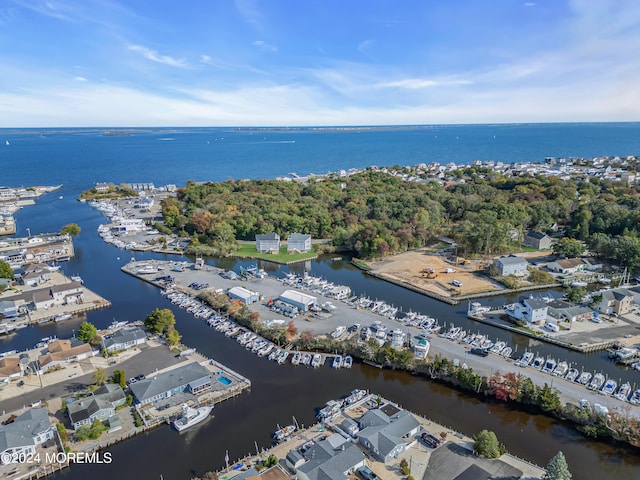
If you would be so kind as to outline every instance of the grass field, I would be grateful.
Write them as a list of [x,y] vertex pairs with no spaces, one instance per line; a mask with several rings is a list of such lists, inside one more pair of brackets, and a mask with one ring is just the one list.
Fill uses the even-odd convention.
[[305,253],[287,254],[287,245],[280,245],[280,253],[276,254],[260,253],[256,251],[255,244],[241,244],[239,249],[235,253],[236,256],[244,258],[254,258],[261,259],[278,263],[286,263],[300,261],[315,258],[317,254],[316,251],[316,244],[312,245],[312,251]]

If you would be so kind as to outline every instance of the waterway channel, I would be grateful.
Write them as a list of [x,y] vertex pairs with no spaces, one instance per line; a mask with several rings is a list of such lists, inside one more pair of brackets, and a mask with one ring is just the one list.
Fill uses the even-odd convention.
[[[493,430],[514,454],[543,466],[559,450],[564,451],[575,478],[640,479],[640,457],[635,449],[586,439],[563,423],[541,416],[513,410],[502,404],[483,401],[445,386],[403,373],[356,364],[351,371],[336,371],[327,367],[315,371],[289,365],[278,366],[254,355],[167,301],[156,288],[121,272],[120,267],[134,258],[167,258],[161,255],[132,253],[104,244],[95,232],[98,224],[104,221],[99,213],[77,202],[68,202],[62,220],[57,201],[45,200],[35,207],[23,210],[19,217],[19,236],[27,226],[36,231],[54,231],[70,221],[78,223],[84,230],[76,242],[76,257],[61,266],[68,275],[80,274],[88,287],[112,301],[112,308],[89,313],[86,318],[102,329],[114,320],[140,320],[156,307],[173,309],[183,341],[251,379],[251,392],[217,406],[213,418],[196,430],[180,435],[164,426],[118,445],[109,448],[114,461],[108,465],[75,465],[55,476],[70,479],[145,478],[188,479],[194,474],[223,467],[225,450],[233,460],[270,444],[270,436],[278,424],[287,424],[293,415],[299,423],[307,425],[314,421],[315,412],[329,399],[344,396],[355,388],[366,388],[396,401],[406,408],[469,435],[485,428]],[[520,351],[526,348],[582,365],[585,369],[602,371],[614,377],[639,383],[637,372],[621,369],[610,362],[604,353],[583,355],[545,344],[466,319],[466,305],[450,306],[368,276],[346,262],[321,259],[306,264],[312,274],[350,286],[357,293],[432,315],[440,320],[506,340]],[[0,351],[30,347],[43,337],[56,334],[60,337],[70,336],[83,319],[78,319],[54,325],[30,327],[0,341]],[[250,263],[232,260],[210,260],[217,265],[231,269]],[[499,305],[506,302],[507,298],[494,298],[484,303]],[[280,267],[264,264],[273,275]],[[289,267],[297,271],[306,268],[303,264]]]

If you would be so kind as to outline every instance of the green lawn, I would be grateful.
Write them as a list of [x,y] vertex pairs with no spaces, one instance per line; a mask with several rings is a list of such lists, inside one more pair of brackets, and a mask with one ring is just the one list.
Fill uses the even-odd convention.
[[306,260],[316,257],[316,244],[312,245],[312,250],[307,253],[287,254],[287,245],[281,245],[279,254],[258,253],[256,250],[255,244],[241,244],[239,249],[234,254],[239,257],[261,259],[278,263],[283,263]]

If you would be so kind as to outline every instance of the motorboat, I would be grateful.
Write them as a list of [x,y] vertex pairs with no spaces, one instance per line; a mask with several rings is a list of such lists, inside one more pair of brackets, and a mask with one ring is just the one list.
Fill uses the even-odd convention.
[[589,372],[582,372],[579,376],[576,383],[587,386],[592,378],[592,374]]
[[297,429],[295,425],[289,425],[279,429],[275,432],[273,436],[275,440],[279,442],[288,439]]
[[494,343],[494,344],[489,350],[489,352],[497,355],[498,354],[506,347],[506,343],[503,341],[498,341]]
[[601,373],[596,373],[593,377],[588,387],[589,389],[594,390],[600,390],[604,384],[605,382],[605,378],[603,374]]
[[572,382],[577,381],[575,380],[579,377],[580,373],[576,368],[570,368],[568,372],[565,377],[566,380]]
[[506,359],[510,359],[511,355],[513,351],[512,347],[508,346],[506,347],[500,351],[499,355]]
[[311,363],[312,359],[312,355],[310,353],[306,353],[302,355],[302,358],[301,363],[306,366],[309,366]]
[[555,376],[563,377],[567,374],[568,370],[568,363],[565,361],[560,361],[555,368],[552,373]]
[[182,407],[182,413],[181,417],[174,421],[173,424],[174,428],[179,431],[183,431],[207,419],[214,407],[212,406],[203,406],[195,409],[190,407],[185,403]]
[[350,355],[346,355],[343,360],[343,368],[345,368],[349,369],[352,367],[353,361],[352,357]]
[[639,405],[640,403],[640,389],[636,389],[638,390],[635,390],[629,399],[629,402],[634,405]]
[[63,313],[65,314],[61,314],[54,317],[54,321],[57,322],[59,322],[67,320],[71,318],[72,318],[72,314],[68,313]]
[[617,386],[617,382],[615,380],[611,379],[607,379],[604,385],[600,390],[599,392],[600,394],[609,396],[613,394],[616,390]]
[[539,370],[544,366],[545,361],[544,357],[538,356],[534,359],[534,360],[532,364],[532,368]]
[[613,396],[617,399],[623,401],[627,401],[631,392],[631,386],[629,382],[626,382],[620,386],[618,390]]
[[295,352],[293,355],[292,359],[291,361],[292,365],[299,365],[301,361],[302,357],[302,354],[299,352]]
[[556,360],[552,358],[547,358],[547,359],[542,369],[544,373],[552,374],[552,373],[555,369],[557,364]]
[[336,355],[333,360],[332,365],[333,368],[338,369],[342,367],[342,361],[343,359],[341,355]]
[[322,357],[319,353],[315,353],[317,354],[314,354],[311,362],[311,366],[314,368],[316,368],[320,367],[322,361]]
[[515,362],[515,365],[518,366],[522,367],[526,367],[530,365],[534,358],[534,354],[530,351],[526,351],[519,360]]
[[318,412],[317,418],[321,420],[326,420],[331,418],[339,413],[342,405],[342,403],[335,400],[329,400],[323,408]]

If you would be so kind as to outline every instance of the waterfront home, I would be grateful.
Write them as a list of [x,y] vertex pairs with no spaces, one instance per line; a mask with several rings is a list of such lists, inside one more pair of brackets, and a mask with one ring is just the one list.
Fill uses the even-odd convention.
[[535,231],[530,229],[525,235],[523,241],[523,245],[535,248],[539,250],[542,250],[551,248],[552,240],[549,236],[544,233]]
[[279,297],[280,301],[295,307],[300,311],[305,312],[311,309],[318,307],[318,302],[316,297],[312,296],[296,290],[285,290]]
[[119,351],[122,351],[137,345],[141,345],[146,343],[147,339],[146,333],[138,327],[126,327],[120,329],[113,333],[103,337],[101,341],[101,348],[111,353]]
[[280,245],[280,236],[276,233],[272,232],[267,234],[259,234],[255,236],[256,246],[256,250],[261,253],[279,253]]
[[233,300],[239,300],[246,305],[249,305],[259,301],[260,296],[259,293],[252,291],[240,286],[236,286],[229,289],[227,293],[229,297]]
[[351,418],[347,417],[340,423],[340,428],[349,435],[354,438],[356,438],[359,431],[359,427],[357,422]]
[[629,313],[633,304],[633,299],[634,297],[632,293],[624,289],[618,289],[606,290],[601,293],[602,297],[600,301],[596,306],[597,310],[602,313],[609,314],[623,315]]
[[22,365],[19,359],[14,357],[5,357],[0,360],[0,382],[7,382],[13,379],[19,378],[22,374]]
[[293,233],[288,236],[287,242],[287,249],[288,253],[305,253],[311,251],[311,235],[307,234]]
[[0,303],[0,316],[4,318],[12,318],[18,316],[18,306],[16,301],[12,300],[2,300]]
[[531,298],[526,298],[517,303],[511,305],[506,309],[506,313],[510,316],[518,320],[528,322],[526,323],[541,325],[545,323],[548,313],[548,304],[541,299],[530,297]]
[[503,256],[494,260],[494,264],[501,276],[515,275],[516,276],[526,276],[528,263],[526,259],[513,255]]
[[581,258],[567,258],[565,259],[557,260],[553,262],[548,263],[548,268],[552,271],[557,273],[566,274],[573,274],[584,270],[586,265],[584,260]]
[[20,415],[11,423],[7,425],[0,426],[0,461],[3,465],[11,462],[4,461],[11,458],[10,454],[14,454],[21,458],[30,458],[36,454],[36,446],[54,438],[54,432],[55,428],[51,425],[48,412],[46,408],[33,408]]
[[147,227],[143,219],[137,218],[123,218],[111,227],[111,232],[119,232],[128,234],[141,232],[147,230]]
[[593,310],[587,307],[580,306],[560,299],[551,301],[547,304],[548,308],[548,316],[559,322],[569,322],[570,327],[576,321],[592,320],[594,314]]
[[126,402],[126,397],[121,387],[115,384],[104,384],[90,396],[67,403],[67,410],[73,428],[77,429],[83,425],[91,425],[96,420],[103,422],[107,421],[112,427],[120,424],[116,414],[116,408]]
[[46,288],[35,290],[32,293],[32,300],[36,310],[45,310],[52,307],[83,303],[84,291],[82,284],[77,281],[72,281],[68,283],[56,285]]
[[291,477],[285,473],[280,465],[276,465],[272,467],[264,470],[259,471],[254,467],[244,471],[240,471],[238,474],[233,476],[233,480],[291,480]]
[[334,434],[325,439],[314,443],[303,450],[299,449],[292,449],[285,457],[286,466],[295,473],[298,480],[338,480],[347,479],[347,475],[354,474],[357,469],[365,465],[365,455],[354,443],[340,435]]
[[198,363],[190,363],[162,373],[150,375],[146,378],[129,386],[131,392],[140,404],[150,404],[163,399],[168,398],[179,393],[187,392],[196,395],[210,389],[212,385],[210,372],[203,366]]
[[110,188],[111,184],[104,182],[99,182],[97,183],[96,183],[94,188],[96,191],[97,192],[107,192]]
[[48,353],[39,356],[38,361],[41,369],[45,371],[58,367],[65,367],[69,362],[78,361],[93,356],[93,351],[91,347],[88,343],[82,342],[76,338],[71,340],[63,339],[49,343],[47,347]]
[[389,403],[380,408],[367,411],[358,421],[360,427],[359,442],[377,459],[386,464],[416,443],[416,436],[420,429],[420,423],[413,415]]
[[0,260],[4,261],[10,265],[13,269],[17,268],[26,263],[25,255],[28,249],[17,249],[6,251],[0,252]]

